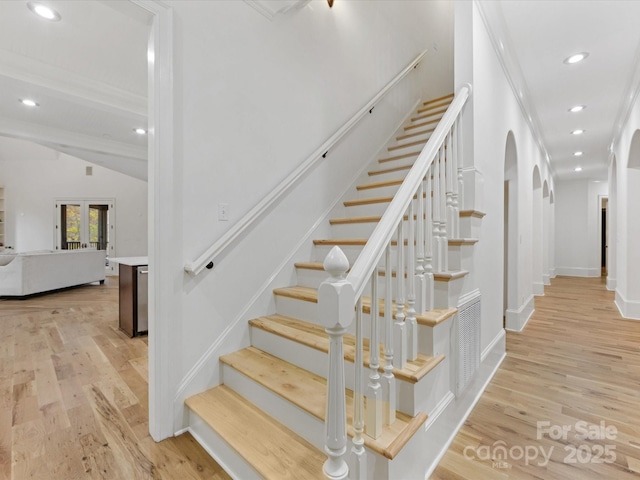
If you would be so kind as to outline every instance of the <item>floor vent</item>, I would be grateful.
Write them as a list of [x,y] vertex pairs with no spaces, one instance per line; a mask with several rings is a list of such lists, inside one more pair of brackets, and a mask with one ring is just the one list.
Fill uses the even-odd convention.
[[481,297],[479,292],[458,307],[458,380],[457,391],[461,392],[473,376],[480,364],[480,339],[481,317]]

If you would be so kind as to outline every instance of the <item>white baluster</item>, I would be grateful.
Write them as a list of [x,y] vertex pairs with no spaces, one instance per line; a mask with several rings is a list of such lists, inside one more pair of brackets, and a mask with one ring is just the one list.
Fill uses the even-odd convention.
[[408,288],[406,326],[405,326],[407,342],[407,360],[414,360],[417,356],[417,331],[416,310],[415,305],[416,301],[415,284],[416,282],[414,273],[416,269],[416,262],[414,242],[415,236],[414,202],[409,203],[408,224],[408,236],[407,263],[407,280]]
[[370,437],[377,438],[381,435],[382,431],[383,412],[382,387],[380,383],[379,366],[379,335],[378,286],[378,272],[376,268],[371,278],[371,293],[370,314],[371,324],[369,349],[370,347],[370,351],[369,368],[370,366],[369,380],[366,392],[366,412],[365,431]]
[[405,284],[406,280],[405,275],[404,252],[404,222],[400,221],[398,228],[398,253],[396,277],[397,292],[396,307],[396,311],[393,336],[394,340],[394,368],[403,368],[407,360],[407,338],[405,326],[405,315],[404,311],[405,305]]
[[434,272],[439,273],[443,272],[442,265],[440,230],[440,183],[439,179],[440,173],[440,160],[443,154],[443,147],[441,147],[438,154],[434,160],[433,169],[433,250],[433,264]]
[[425,238],[425,276],[426,303],[423,309],[425,311],[429,311],[434,309],[434,294],[433,257],[433,238],[432,205],[432,167],[430,167],[424,182],[426,195],[425,202],[425,220],[424,224]]
[[453,150],[452,131],[450,131],[446,138],[447,148],[446,152],[445,171],[446,197],[446,218],[448,230],[447,238],[455,238],[453,225],[454,225],[453,187],[453,185],[458,178],[454,179],[453,160]]
[[416,232],[416,267],[415,271],[416,281],[416,303],[415,307],[417,312],[424,312],[426,301],[426,293],[424,273],[425,254],[424,247],[424,189],[422,181],[418,189],[417,199]]
[[439,201],[440,213],[439,211],[440,223],[440,266],[442,272],[448,272],[448,241],[446,215],[446,189],[445,180],[446,176],[445,165],[445,149],[443,149],[443,153],[440,159],[439,178],[440,178],[439,193],[440,196]]
[[464,198],[463,171],[462,169],[464,157],[462,137],[462,129],[460,121],[460,117],[459,115],[456,121],[457,129],[457,156],[458,160],[457,165],[457,179],[458,177],[457,193],[458,209],[463,208],[464,204]]
[[344,278],[349,266],[347,258],[339,247],[335,246],[326,257],[324,263],[324,268],[331,276],[321,284],[318,290],[318,303],[321,322],[329,336],[329,364],[327,378],[327,395],[325,423],[325,451],[328,457],[323,466],[323,471],[326,477],[333,480],[347,479],[349,473],[349,469],[344,457],[347,449],[347,435],[344,362],[343,349],[343,336],[354,315],[355,294],[352,285]]
[[452,231],[452,238],[460,238],[460,222],[458,197],[459,185],[458,187],[459,177],[459,172],[458,168],[459,162],[458,126],[458,125],[459,116],[453,126],[453,135],[452,174],[455,178],[452,178],[453,193],[452,195],[453,217],[453,224],[451,225]]
[[354,402],[353,425],[354,434],[352,442],[353,446],[351,450],[351,454],[352,458],[350,476],[351,480],[365,480],[367,477],[366,452],[364,448],[364,440],[362,436],[364,429],[364,398],[362,390],[363,372],[363,344],[362,321],[362,298],[360,297],[356,305],[356,338],[354,366]]
[[392,313],[393,307],[391,270],[392,272],[391,253],[391,244],[386,247],[385,262],[385,270],[390,273],[385,276],[385,311],[384,320],[385,332],[384,353],[385,361],[383,377],[383,397],[384,401],[383,416],[385,425],[390,425],[395,422],[396,406],[395,379],[393,372],[393,326]]

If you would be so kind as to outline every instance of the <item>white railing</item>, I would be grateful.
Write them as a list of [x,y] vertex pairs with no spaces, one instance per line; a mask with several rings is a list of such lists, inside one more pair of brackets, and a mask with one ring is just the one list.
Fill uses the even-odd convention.
[[[331,479],[351,478],[360,480],[366,478],[362,428],[364,424],[364,434],[376,439],[382,432],[382,427],[395,421],[395,380],[392,368],[402,368],[407,360],[414,360],[418,353],[416,313],[433,309],[434,284],[433,274],[448,271],[448,241],[458,235],[460,196],[462,192],[460,116],[464,105],[471,92],[471,85],[466,85],[459,90],[406,177],[347,275],[349,265],[346,257],[339,247],[334,247],[326,258],[323,266],[332,276],[320,285],[318,296],[320,318],[330,338],[325,452],[329,455],[323,471]],[[345,456],[347,451],[345,383],[342,350],[342,336],[356,313],[356,344],[354,400],[354,446],[352,450],[354,470],[350,475]],[[365,394],[362,387],[365,375],[359,372],[363,362],[362,307],[368,303],[371,319],[369,372]],[[379,374],[379,332],[384,332],[384,374]],[[380,318],[379,278],[384,283],[383,295],[384,318]],[[368,285],[371,295],[369,299],[363,296]],[[384,321],[384,328],[379,328],[378,321]],[[396,285],[393,290],[394,272]]]
[[415,69],[428,51],[424,50],[398,74],[363,107],[292,172],[263,199],[256,205],[239,221],[218,240],[196,259],[186,264],[184,269],[188,274],[197,275],[205,269],[213,267],[215,258],[223,252],[227,247],[235,242],[239,236],[257,220],[301,178],[335,146],[366,114],[371,113],[373,109],[380,100],[410,72]]

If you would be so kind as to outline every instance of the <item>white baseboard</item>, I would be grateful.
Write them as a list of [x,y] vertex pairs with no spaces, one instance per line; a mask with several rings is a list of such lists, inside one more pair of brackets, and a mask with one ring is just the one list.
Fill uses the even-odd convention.
[[620,290],[615,290],[615,303],[620,313],[624,318],[629,319],[636,320],[640,320],[640,301],[632,301],[625,298],[623,296],[619,291]]
[[531,295],[523,305],[518,310],[512,310],[508,309],[506,312],[506,323],[505,330],[519,332],[524,329],[535,309],[534,302],[534,295]]
[[569,267],[557,267],[556,271],[558,275],[564,276],[583,277],[601,277],[601,268],[597,267],[597,268],[570,267]]
[[607,290],[611,291],[615,291],[616,290],[617,282],[616,278],[608,276],[607,278],[606,285]]

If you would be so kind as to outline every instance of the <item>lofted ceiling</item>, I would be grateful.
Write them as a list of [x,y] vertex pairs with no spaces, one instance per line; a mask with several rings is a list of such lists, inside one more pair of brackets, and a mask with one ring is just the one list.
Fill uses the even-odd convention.
[[[562,180],[575,179],[606,180],[611,144],[615,141],[626,118],[640,82],[640,29],[637,24],[640,17],[640,1],[516,0],[483,1],[478,4],[515,93],[541,147],[548,157],[554,177]],[[580,52],[590,53],[584,61],[573,64],[562,63],[567,57]],[[583,104],[586,109],[575,113],[569,112],[570,107]],[[571,135],[577,129],[585,130],[582,135]],[[583,152],[582,156],[575,156],[574,152]]]
[[[0,5],[0,135],[34,142],[140,179],[147,178],[147,136],[135,133],[134,128],[147,128],[147,49],[151,18],[145,11],[126,0],[44,0],[40,2],[56,10],[61,16],[61,21],[48,21],[37,16],[29,9],[26,0],[1,0]],[[27,98],[37,101],[38,107],[26,107],[18,100]]]
[[[59,22],[44,21],[29,10],[26,0],[0,0],[0,135],[32,141],[141,179],[146,179],[146,137],[135,134],[134,129],[147,126],[147,78],[146,55],[151,19],[148,13],[127,0],[41,0],[61,13]],[[640,13],[640,1],[558,0],[479,0],[478,5],[511,84],[541,148],[548,157],[554,177],[561,179],[606,180],[611,143],[615,141],[640,83],[640,29],[636,26]],[[293,1],[270,3],[246,0],[252,6],[268,5],[272,17]],[[568,66],[562,60],[577,52],[589,52],[587,60]],[[33,98],[40,106],[28,108],[18,102],[22,98]],[[567,110],[574,105],[585,105],[583,112],[571,113]],[[586,130],[583,135],[570,135],[576,129]],[[308,0],[297,0],[293,3],[306,4]],[[576,151],[584,152],[581,157],[573,156]]]

